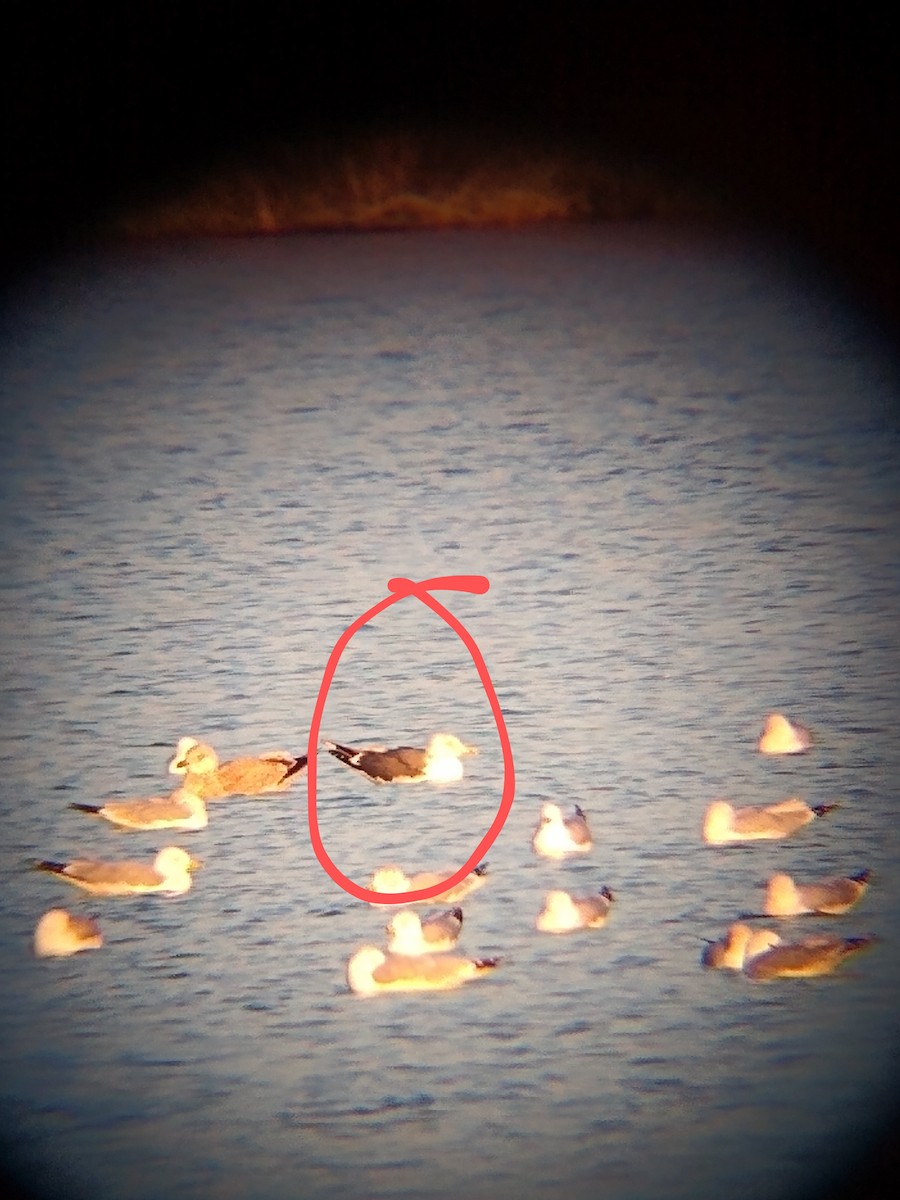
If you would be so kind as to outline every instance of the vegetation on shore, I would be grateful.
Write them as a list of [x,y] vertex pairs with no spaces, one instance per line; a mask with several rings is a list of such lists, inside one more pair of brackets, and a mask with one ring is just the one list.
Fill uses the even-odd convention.
[[420,137],[390,135],[365,139],[339,147],[280,147],[170,182],[152,198],[133,203],[113,219],[113,233],[130,237],[279,235],[298,231],[435,229],[461,227],[520,227],[543,222],[691,216],[711,212],[711,200],[646,169],[622,165],[600,165],[575,150],[529,150],[513,146],[487,151],[482,143],[432,143]]

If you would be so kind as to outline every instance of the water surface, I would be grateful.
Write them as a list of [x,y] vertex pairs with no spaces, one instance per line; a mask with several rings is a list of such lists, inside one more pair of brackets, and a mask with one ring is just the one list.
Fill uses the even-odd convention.
[[[46,1192],[109,1198],[477,1197],[787,1197],[832,1180],[877,1129],[897,1074],[897,688],[897,412],[894,368],[837,301],[798,268],[735,240],[636,225],[535,232],[306,237],[121,249],[59,266],[24,294],[5,341],[2,479],[2,814],[0,1103],[15,1165]],[[179,735],[207,736],[227,756],[276,747],[302,752],[327,655],[348,624],[386,595],[388,578],[483,573],[487,595],[441,595],[481,646],[512,738],[517,784],[512,814],[489,855],[491,881],[465,904],[464,950],[504,958],[496,974],[455,993],[358,999],[347,992],[343,966],[358,944],[381,940],[385,915],[340,891],[317,863],[306,830],[306,791],[215,803],[207,831],[164,838],[98,826],[66,804],[167,790],[166,764]],[[503,770],[493,718],[464,645],[422,605],[406,599],[372,622],[349,644],[329,695],[321,732],[342,741],[418,742],[444,728],[481,747],[459,785],[378,789],[321,754],[318,815],[329,856],[360,883],[380,864],[450,868],[466,860],[497,810]],[[882,943],[835,978],[759,985],[698,966],[703,940],[761,901],[763,880],[776,868],[805,877],[872,869],[871,891],[853,915],[785,922],[784,936],[822,929],[880,934]],[[94,901],[26,867],[35,857],[150,856],[165,840],[187,845],[205,864],[188,896]],[[786,843],[712,850],[699,842],[700,819],[711,798],[767,803],[793,794],[842,806]],[[107,946],[69,960],[35,961],[28,944],[37,916],[56,902],[99,914]],[[529,838],[543,798],[582,805],[595,829],[592,853],[559,865],[533,859]],[[606,883],[617,897],[606,929],[554,938],[532,927],[546,889],[591,891]],[[773,761],[753,752],[762,717],[779,708],[813,726],[812,753]]]

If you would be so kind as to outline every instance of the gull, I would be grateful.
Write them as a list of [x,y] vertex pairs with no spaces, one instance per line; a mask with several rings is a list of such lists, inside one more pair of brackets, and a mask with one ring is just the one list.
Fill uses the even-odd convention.
[[561,933],[583,928],[598,928],[605,924],[614,895],[610,889],[604,886],[598,893],[584,897],[576,898],[561,890],[551,891],[546,894],[543,908],[536,918],[536,927],[539,931],[555,933]]
[[587,852],[591,849],[592,841],[584,812],[576,804],[573,816],[563,817],[561,809],[555,804],[548,802],[541,807],[540,821],[533,834],[532,843],[535,852],[546,857],[561,859],[567,854]]
[[[421,872],[409,877],[398,866],[389,866],[376,869],[368,886],[371,891],[385,893],[403,893],[430,887],[449,877],[453,872],[449,869],[443,873],[432,871]],[[420,903],[429,903],[439,901],[450,903],[457,902],[482,886],[487,875],[487,863],[482,863],[461,881],[445,891],[425,901],[416,901]]]
[[64,909],[55,908],[45,912],[38,922],[34,932],[33,947],[35,955],[39,957],[68,956],[81,951],[102,946],[103,940],[99,926],[93,918],[71,913]]
[[386,953],[375,946],[367,945],[359,949],[350,959],[347,966],[347,982],[353,992],[365,996],[384,991],[404,991],[443,990],[453,988],[475,978],[496,966],[499,960],[495,958],[472,959],[456,954],[435,954],[409,955]]
[[450,950],[455,946],[461,931],[463,922],[463,910],[456,907],[443,913],[433,915],[422,920],[411,908],[396,913],[385,927],[388,937],[388,952],[409,956],[413,956]]
[[747,806],[736,809],[724,800],[715,801],[710,804],[705,815],[703,826],[703,840],[709,844],[718,845],[739,841],[782,838],[794,833],[815,818],[836,808],[836,804],[809,806],[798,798],[791,798],[769,806]]
[[205,801],[200,797],[186,788],[180,788],[165,797],[107,802],[102,805],[70,804],[68,808],[100,817],[122,828],[138,830],[154,830],[164,828],[179,828],[183,830],[198,830],[206,828],[208,819]]
[[745,961],[763,952],[780,943],[780,936],[772,930],[763,929],[755,930],[742,922],[734,922],[721,939],[707,943],[701,955],[702,964],[707,967],[740,971],[744,966]]
[[462,756],[478,754],[477,748],[465,744],[453,734],[439,733],[433,736],[426,748],[400,747],[389,749],[382,747],[355,748],[324,740],[323,745],[338,761],[361,772],[376,782],[408,782],[425,781],[439,783],[455,782],[463,778]]
[[868,887],[869,871],[864,870],[853,876],[833,877],[807,883],[797,883],[788,874],[780,873],[772,875],[767,882],[764,910],[766,915],[784,917],[812,913],[839,915],[845,913],[861,899]]
[[191,871],[200,865],[184,849],[174,846],[167,846],[159,851],[151,865],[135,861],[123,861],[105,862],[88,859],[73,860],[65,863],[44,860],[36,864],[36,868],[48,872],[93,894],[114,896],[157,892],[174,895],[186,892],[191,888]]
[[798,723],[793,723],[781,714],[776,712],[768,715],[765,720],[764,727],[758,740],[758,749],[760,753],[772,755],[795,754],[806,752],[812,744],[812,738],[808,728]]
[[811,936],[794,943],[779,943],[764,952],[747,959],[744,965],[744,975],[754,980],[770,980],[775,978],[820,976],[831,973],[848,957],[869,947],[876,939],[871,935],[854,937]]
[[250,795],[283,790],[291,786],[307,765],[307,755],[295,756],[280,750],[266,752],[259,755],[238,758],[221,763],[212,747],[191,737],[183,737],[178,742],[175,755],[169,763],[168,772],[185,776],[184,787],[207,800],[233,795]]

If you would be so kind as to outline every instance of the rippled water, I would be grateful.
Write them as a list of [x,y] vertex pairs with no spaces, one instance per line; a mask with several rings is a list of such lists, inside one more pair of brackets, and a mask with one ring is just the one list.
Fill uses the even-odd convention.
[[[12,1165],[47,1193],[114,1198],[590,1197],[781,1197],[832,1178],[878,1127],[897,1069],[898,552],[896,380],[891,368],[831,297],[750,245],[640,225],[598,231],[326,237],[126,249],[70,263],[32,283],[6,335],[2,477],[3,612],[0,1094]],[[385,913],[354,900],[328,878],[310,848],[304,786],[274,797],[216,802],[207,831],[161,839],[93,824],[66,804],[165,790],[170,749],[183,733],[207,736],[227,756],[278,746],[302,752],[327,657],[346,626],[386,595],[388,578],[483,573],[487,595],[439,595],[479,642],[512,737],[518,789],[510,817],[488,856],[491,881],[465,904],[464,949],[504,957],[498,972],[455,993],[357,999],[346,991],[344,962],[362,941],[380,940]],[[361,883],[378,864],[455,868],[470,855],[498,806],[503,772],[496,727],[467,650],[423,605],[408,599],[386,611],[350,642],[329,695],[321,732],[341,740],[416,742],[445,727],[482,748],[459,785],[379,789],[320,755],[318,797],[322,839],[337,866]],[[794,920],[782,932],[877,932],[882,943],[835,978],[758,985],[698,966],[702,942],[758,902],[772,869],[812,876],[867,867],[874,883],[859,909],[843,918]],[[143,856],[174,839],[205,861],[192,892],[179,899],[94,900],[26,868],[34,857]],[[716,849],[701,846],[698,826],[710,798],[767,803],[792,794],[842,807],[783,844]],[[68,960],[35,961],[28,942],[39,913],[59,901],[100,915],[106,947]],[[529,837],[543,797],[582,805],[594,826],[595,848],[576,863],[535,861]],[[592,890],[604,883],[618,898],[604,930],[558,937],[536,934],[532,922],[549,887]],[[764,760],[753,751],[763,714],[779,707],[814,727],[814,751],[797,759]]]

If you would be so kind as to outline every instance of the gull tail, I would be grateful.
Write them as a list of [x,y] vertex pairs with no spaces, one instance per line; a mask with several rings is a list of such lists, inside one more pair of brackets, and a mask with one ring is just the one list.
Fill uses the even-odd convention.
[[352,766],[357,765],[351,761],[358,752],[352,748],[335,743],[331,741],[325,740],[323,744],[327,751],[345,765]]
[[849,955],[868,948],[879,940],[875,935],[863,935],[861,936],[849,937],[844,940],[843,956]]
[[833,803],[831,804],[823,804],[812,806],[812,810],[817,816],[821,816],[841,806],[837,803]]
[[66,864],[62,863],[45,860],[40,860],[33,864],[34,869],[56,874],[61,874],[65,872]]
[[288,769],[285,774],[284,779],[288,779],[300,773],[306,768],[308,760],[308,755],[296,756],[294,763]]

